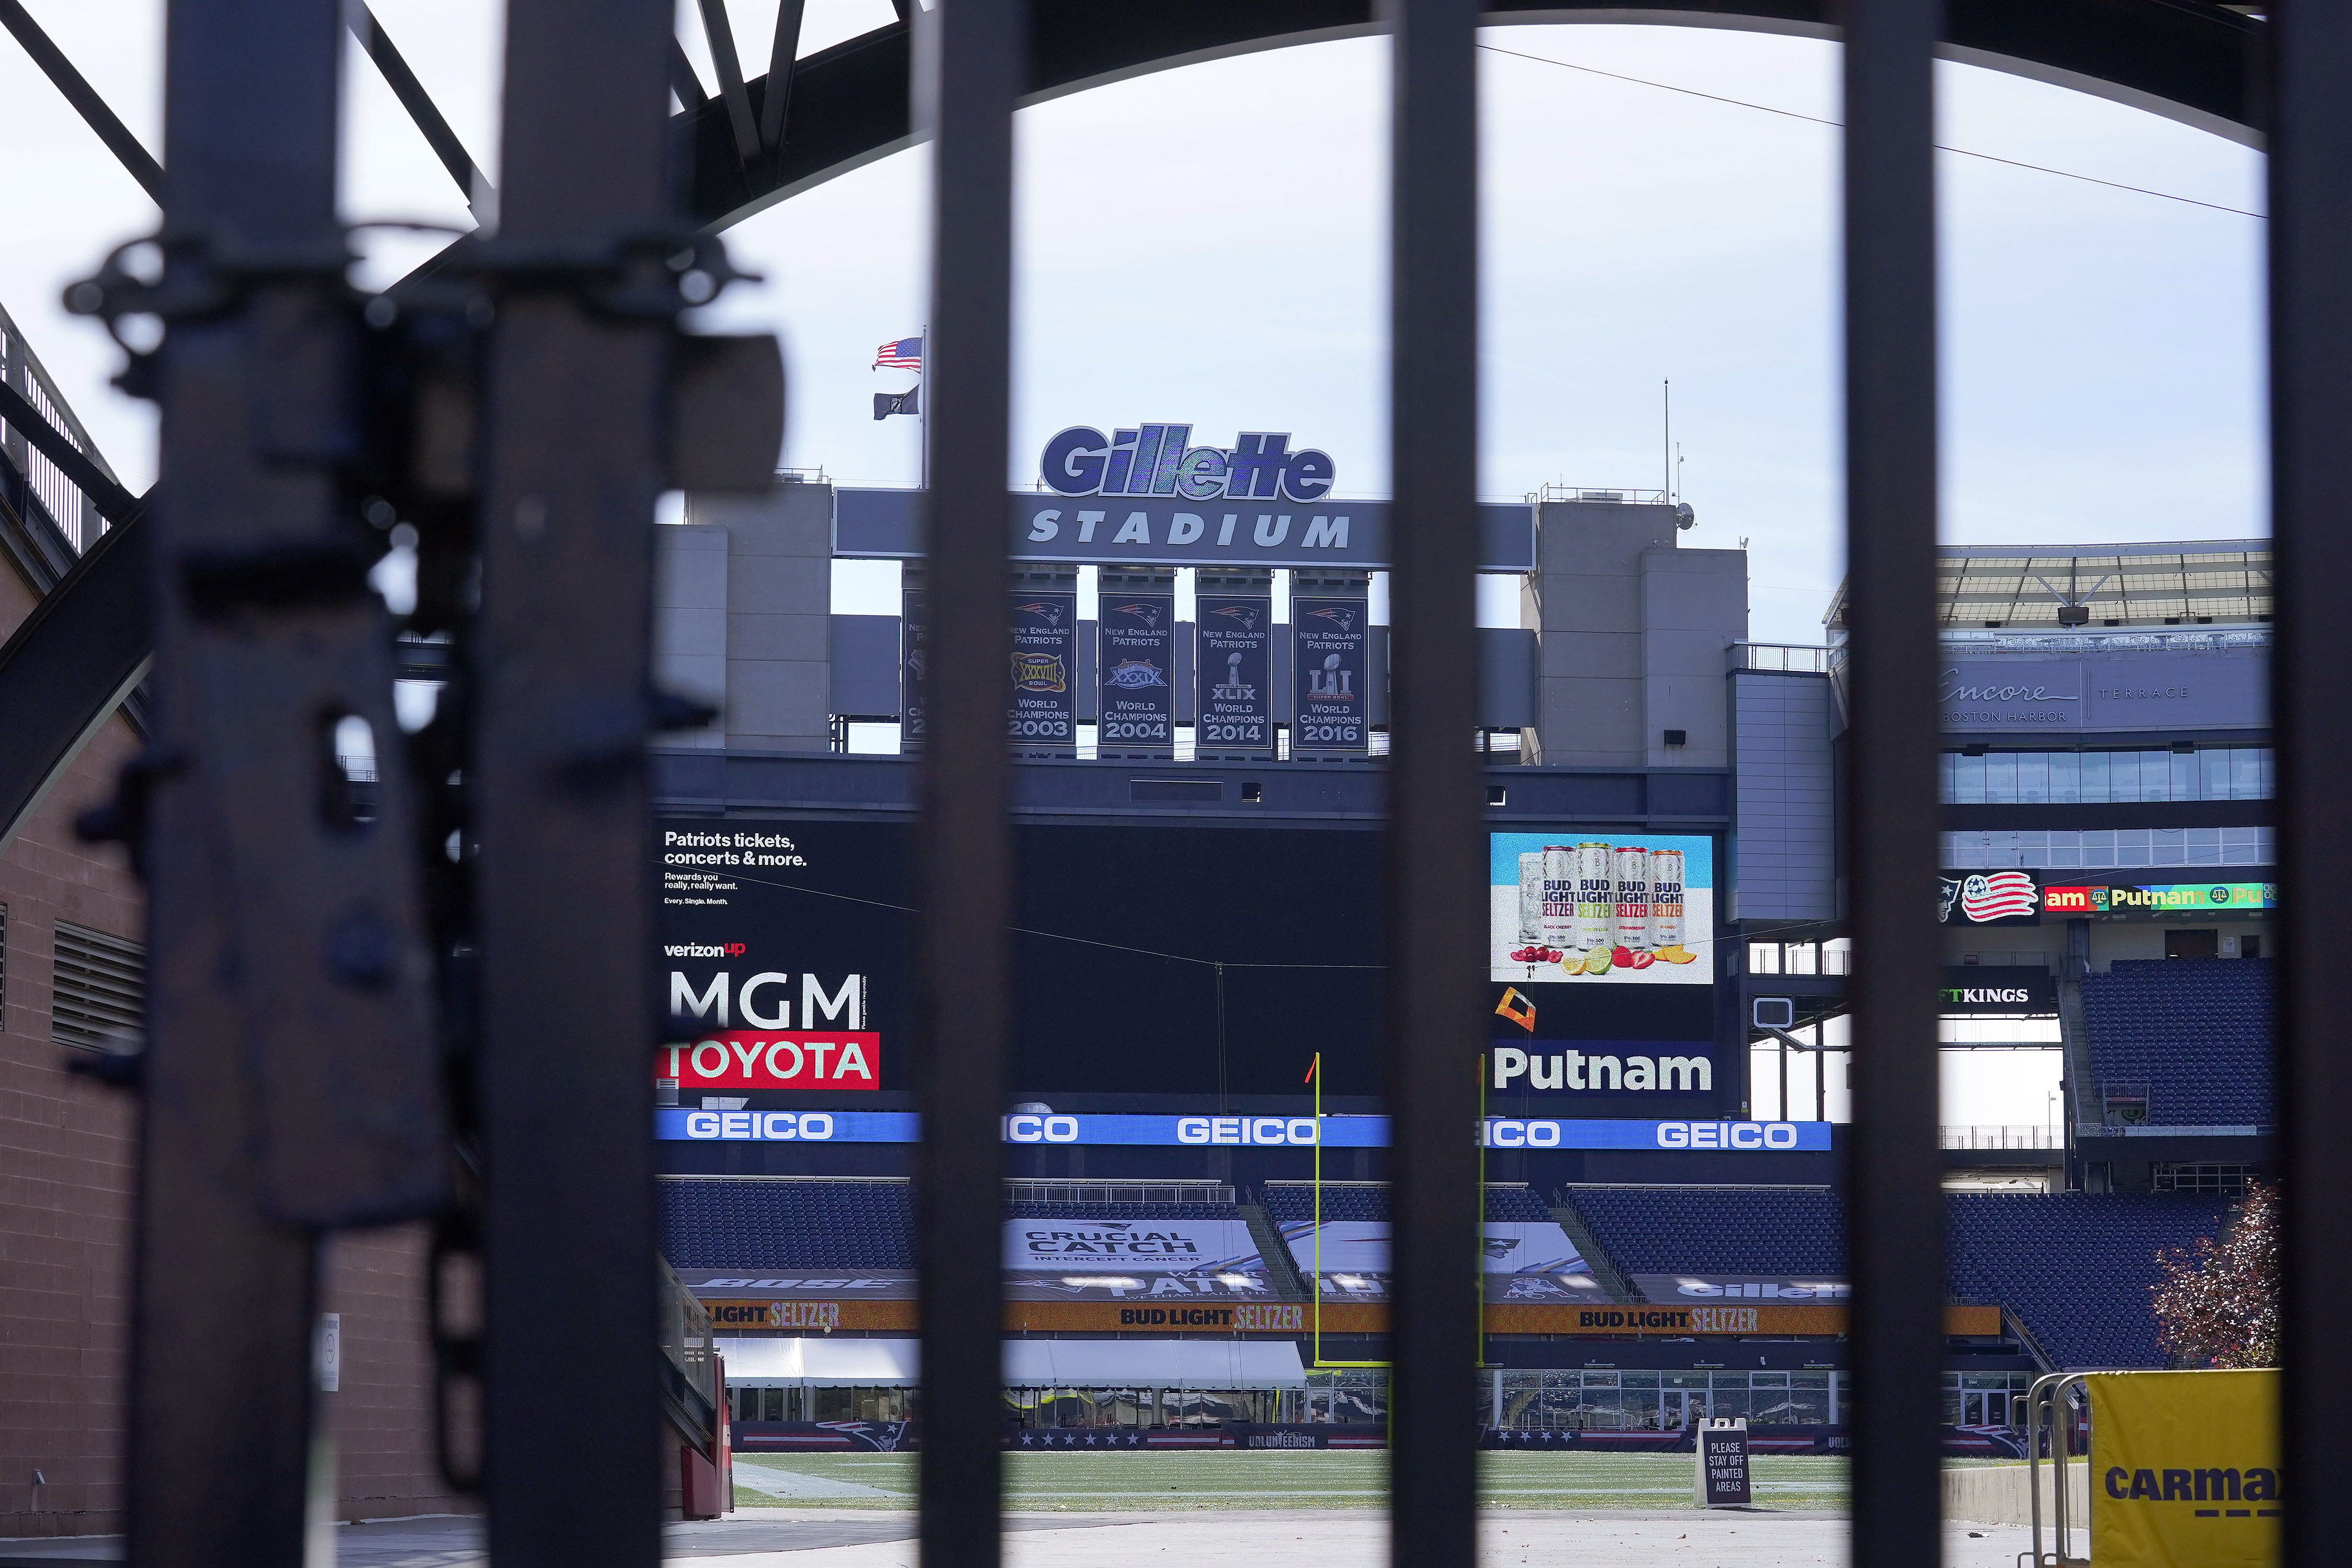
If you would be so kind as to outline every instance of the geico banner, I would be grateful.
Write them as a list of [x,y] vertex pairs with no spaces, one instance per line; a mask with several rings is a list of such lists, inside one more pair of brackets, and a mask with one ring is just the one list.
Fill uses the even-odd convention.
[[1264,1267],[1246,1222],[1194,1220],[1134,1220],[1102,1218],[1072,1220],[1007,1220],[1003,1228],[1004,1268],[1013,1272],[1101,1273],[1122,1276],[1141,1273],[1262,1273]]
[[[1259,1146],[1378,1148],[1388,1146],[1388,1118],[1376,1116],[1237,1117],[1017,1113],[1003,1118],[1003,1140],[1008,1143],[1123,1146]],[[1832,1145],[1830,1122],[1561,1120],[1491,1117],[1484,1122],[1482,1142],[1492,1149],[1640,1150],[1713,1150],[1764,1152],[1827,1152]],[[666,1142],[823,1142],[839,1143],[907,1143],[920,1141],[918,1116],[904,1111],[712,1110],[663,1108],[656,1111],[656,1137]]]
[[2150,1568],[2201,1568],[2275,1563],[2280,1560],[2282,1494],[2278,1371],[2099,1373],[2086,1378],[2091,1407],[2092,1559],[2099,1563]]
[[666,1046],[656,1052],[656,1079],[675,1081],[682,1091],[725,1089],[778,1089],[824,1090],[871,1090],[878,1088],[881,1062],[880,1036],[872,1032],[779,1035],[751,1031],[730,1031],[709,1035],[691,1044]]

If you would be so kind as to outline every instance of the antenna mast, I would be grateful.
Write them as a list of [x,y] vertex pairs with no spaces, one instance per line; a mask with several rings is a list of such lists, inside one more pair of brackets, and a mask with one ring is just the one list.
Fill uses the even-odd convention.
[[1664,418],[1662,456],[1665,458],[1664,465],[1664,490],[1668,501],[1674,500],[1674,487],[1671,431],[1671,383],[1668,379],[1662,382]]

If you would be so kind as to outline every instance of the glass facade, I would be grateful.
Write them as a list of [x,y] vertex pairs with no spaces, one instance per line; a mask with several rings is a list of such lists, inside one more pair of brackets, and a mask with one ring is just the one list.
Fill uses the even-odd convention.
[[1947,805],[2103,804],[2271,799],[2273,793],[2273,752],[2268,747],[2208,747],[2187,752],[2160,750],[2125,751],[1990,752],[1977,756],[1948,752],[1940,757],[1942,797]]
[[2011,867],[2045,868],[2149,868],[2213,866],[2268,866],[2275,864],[2275,836],[2273,828],[2250,826],[2111,829],[1972,830],[1943,833],[1943,865],[1953,869]]
[[1588,1370],[1507,1370],[1488,1374],[1491,1403],[1494,1377],[1500,1376],[1501,1411],[1487,1413],[1489,1422],[1509,1430],[1676,1431],[1701,1418],[1745,1418],[1752,1425],[1828,1425],[1838,1419],[1843,1375],[1831,1371],[1760,1372],[1712,1370],[1650,1371]]

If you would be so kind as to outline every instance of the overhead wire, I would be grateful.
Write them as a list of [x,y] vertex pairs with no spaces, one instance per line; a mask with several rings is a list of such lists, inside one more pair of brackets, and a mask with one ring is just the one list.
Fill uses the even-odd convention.
[[[1643,78],[1482,43],[1476,47],[1487,52],[1780,117],[1830,128],[1843,129],[1843,121]],[[2268,215],[2242,208],[1959,147],[1937,142],[1937,151],[2217,211],[2264,220]]]

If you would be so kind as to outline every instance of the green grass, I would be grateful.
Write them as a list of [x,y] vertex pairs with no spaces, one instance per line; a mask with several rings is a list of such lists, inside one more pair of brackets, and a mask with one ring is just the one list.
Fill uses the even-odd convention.
[[[1377,1509],[1386,1502],[1387,1457],[1384,1453],[1319,1450],[1297,1452],[1008,1453],[1005,1507],[1026,1511],[1113,1512],[1272,1509]],[[1482,1500],[1490,1508],[1668,1510],[1691,1507],[1694,1460],[1690,1456],[1494,1452],[1482,1455]],[[910,1508],[915,1482],[914,1456],[899,1454],[777,1455],[739,1453],[735,1458],[738,1504],[881,1509]],[[1848,1505],[1847,1465],[1842,1458],[1761,1455],[1755,1460],[1756,1500],[1761,1506],[1801,1510],[1840,1510]]]

